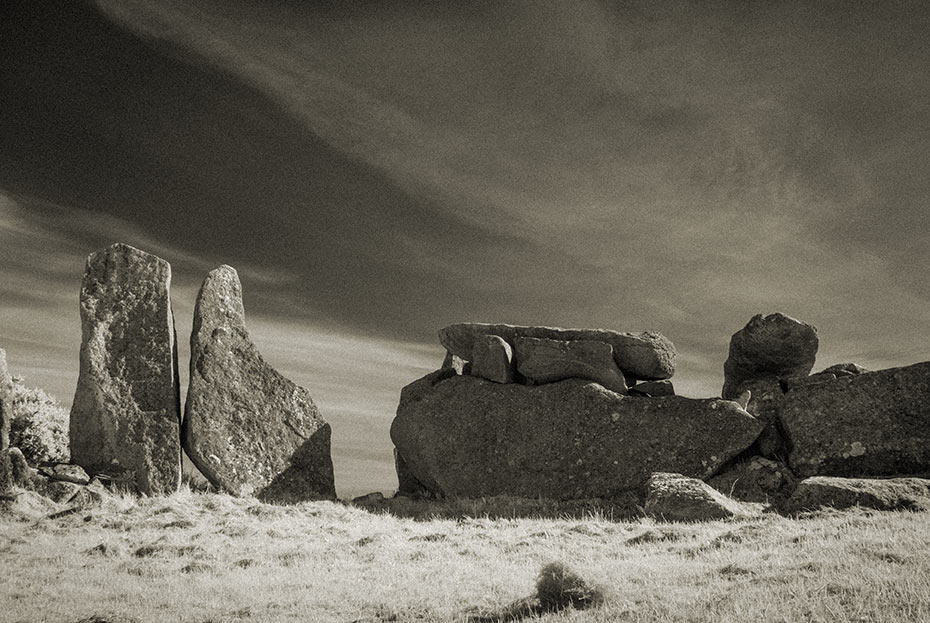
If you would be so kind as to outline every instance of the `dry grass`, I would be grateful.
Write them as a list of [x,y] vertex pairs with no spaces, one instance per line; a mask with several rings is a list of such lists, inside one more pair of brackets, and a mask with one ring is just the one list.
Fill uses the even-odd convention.
[[[664,524],[645,519],[617,521],[598,512],[585,518],[552,519],[468,517],[415,520],[334,503],[308,503],[285,508],[220,495],[183,492],[167,498],[116,498],[104,506],[52,519],[0,518],[0,621],[73,623],[96,616],[98,621],[270,622],[279,621],[489,621],[493,620],[681,622],[930,621],[930,514],[859,512],[811,514],[794,520],[770,514],[756,519],[689,524]],[[552,562],[560,562],[578,576],[562,573],[566,586],[576,591],[596,586],[593,608],[544,609],[520,606],[542,596],[540,570]]]

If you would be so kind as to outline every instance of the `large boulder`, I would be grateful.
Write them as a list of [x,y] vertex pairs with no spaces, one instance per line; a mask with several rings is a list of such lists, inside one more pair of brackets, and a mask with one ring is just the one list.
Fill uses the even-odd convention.
[[707,481],[713,488],[737,500],[745,502],[780,504],[792,494],[797,485],[797,480],[786,464],[759,456],[755,456],[748,459],[732,463]]
[[658,380],[670,378],[674,375],[675,350],[673,344],[661,334],[653,332],[629,333],[598,329],[568,329],[544,327],[531,327],[502,324],[462,323],[447,326],[439,331],[440,342],[451,353],[469,361],[473,359],[473,347],[478,337],[484,335],[497,335],[513,346],[516,337],[539,338],[564,341],[583,340],[604,342],[612,346],[615,362],[624,375],[635,379]]
[[733,335],[730,342],[728,358],[724,365],[725,380],[722,392],[723,398],[734,399],[743,391],[742,386],[746,381],[761,379],[778,380],[808,375],[814,364],[819,342],[816,329],[812,326],[779,313],[775,313],[765,316],[755,315],[745,327]]
[[614,361],[611,345],[604,342],[575,340],[568,341],[539,338],[517,337],[514,341],[514,353],[518,372],[528,379],[539,384],[574,378],[588,379],[596,382],[610,390],[624,395],[627,391],[626,380]]
[[391,438],[405,462],[406,474],[434,493],[452,497],[475,497],[501,495],[562,499],[607,497],[640,487],[654,471],[670,471],[705,479],[754,442],[763,425],[731,401],[674,397],[652,398],[622,396],[595,383],[576,379],[536,386],[513,384],[501,385],[477,378],[433,373],[405,387],[397,415],[391,426]]
[[12,380],[8,370],[5,351],[0,348],[0,494],[9,490],[13,485],[13,473],[8,451],[10,444],[10,430],[12,418]]
[[798,476],[828,475],[835,476],[881,476],[930,473],[930,361],[909,366],[847,376],[828,381],[800,386],[786,393],[779,414],[783,428],[791,444],[789,464]]
[[236,269],[224,265],[209,273],[198,294],[191,340],[190,382],[187,398],[183,431],[184,448],[191,460],[211,483],[223,490],[239,496],[254,496],[265,501],[287,503],[310,500],[335,498],[333,467],[330,451],[331,428],[321,416],[308,391],[285,378],[265,362],[246,330],[241,286]]
[[843,509],[857,506],[879,510],[930,510],[930,480],[918,478],[873,479],[818,476],[808,478],[800,482],[792,495],[785,503],[784,510],[791,512],[816,510],[823,507],[838,509]]
[[118,477],[145,494],[163,494],[175,491],[180,484],[180,407],[175,326],[169,296],[171,266],[160,258],[123,244],[115,244],[89,256],[83,278],[80,299],[82,330],[79,378],[70,415],[70,441],[71,461],[93,474],[102,473]]
[[699,479],[686,477],[680,474],[659,472],[651,475],[645,486],[645,500],[643,508],[646,515],[667,521],[706,521],[736,517],[744,517],[753,514],[745,506],[721,493]]

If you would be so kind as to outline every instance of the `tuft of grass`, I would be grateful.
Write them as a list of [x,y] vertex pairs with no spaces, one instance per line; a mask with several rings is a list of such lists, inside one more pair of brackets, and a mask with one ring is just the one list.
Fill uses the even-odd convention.
[[603,588],[590,583],[562,562],[553,562],[544,566],[540,572],[536,584],[536,596],[542,611],[556,611],[571,607],[578,609],[585,609],[603,603],[605,599],[605,592]]

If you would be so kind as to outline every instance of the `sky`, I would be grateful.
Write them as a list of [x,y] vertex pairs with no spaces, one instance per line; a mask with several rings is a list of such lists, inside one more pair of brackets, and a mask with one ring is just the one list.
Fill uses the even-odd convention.
[[342,497],[396,488],[388,430],[402,387],[443,361],[436,334],[446,324],[467,321],[660,331],[678,350],[675,384],[680,395],[719,396],[729,337],[757,313],[781,312],[815,325],[821,338],[816,369],[848,360],[876,370],[930,359],[930,283],[923,269],[930,258],[930,12],[919,2],[626,2],[599,0],[442,3],[383,0],[356,3],[286,0],[105,0],[69,2],[10,0],[0,6],[0,336],[13,372],[70,404],[78,374],[80,279],[87,254],[119,240],[169,260],[183,371],[196,291],[208,271],[225,262],[240,271],[249,330],[266,360],[310,392],[332,427],[337,490]]

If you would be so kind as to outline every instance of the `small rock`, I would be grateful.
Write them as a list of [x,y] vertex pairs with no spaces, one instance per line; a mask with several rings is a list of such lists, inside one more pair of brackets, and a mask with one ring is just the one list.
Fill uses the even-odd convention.
[[742,392],[741,385],[750,380],[781,380],[793,377],[806,377],[812,368],[815,360],[819,342],[816,329],[812,326],[779,313],[775,313],[767,316],[755,315],[745,327],[733,335],[730,342],[728,358],[723,366],[725,379],[722,396],[727,399],[733,399]]
[[514,382],[513,354],[511,346],[499,336],[491,335],[485,335],[477,338],[473,346],[473,357],[471,375],[499,383],[510,383]]
[[747,461],[737,463],[707,481],[716,490],[739,501],[748,502],[780,504],[792,494],[797,484],[797,480],[785,464],[758,456],[754,456]]
[[41,473],[51,480],[61,481],[84,485],[90,483],[90,478],[82,467],[77,465],[65,464],[57,464],[50,466],[45,466],[38,468]]
[[816,510],[822,507],[843,509],[857,506],[879,510],[930,510],[930,480],[918,478],[869,479],[863,478],[847,478],[816,476],[801,481],[792,495],[785,504],[785,510],[792,512],[808,510]]
[[515,337],[514,342],[514,355],[518,372],[538,384],[548,383],[573,378],[578,378],[591,380],[616,393],[626,394],[627,390],[625,379],[615,363],[611,345],[603,342],[575,340],[569,341],[523,337]]
[[21,487],[28,488],[33,479],[38,475],[38,471],[29,466],[25,457],[19,448],[11,447],[7,452],[10,465],[13,484]]
[[578,609],[585,609],[601,603],[604,599],[604,594],[601,588],[587,581],[574,571],[562,563],[554,562],[546,565],[542,568],[538,577],[536,587],[536,597],[543,612],[549,612],[556,611],[571,607]]
[[845,376],[854,376],[871,371],[857,364],[849,362],[850,363],[841,363],[830,366],[814,376],[821,375],[827,375],[832,374],[836,379]]
[[32,485],[32,489],[54,501],[61,504],[69,502],[83,487],[73,482],[48,480],[44,478],[37,478]]
[[704,521],[739,516],[747,516],[751,513],[738,502],[727,497],[700,480],[670,473],[654,473],[647,482],[644,510],[647,515],[668,521]]
[[358,505],[377,505],[382,504],[385,500],[384,495],[380,492],[373,492],[368,494],[356,497],[352,499],[352,503]]
[[447,351],[445,358],[440,369],[443,370],[452,370],[455,375],[467,375],[471,374],[472,365],[470,361],[467,361],[457,355]]
[[630,387],[630,395],[637,395],[655,397],[676,396],[672,380],[666,379],[655,381],[646,381],[638,383]]

